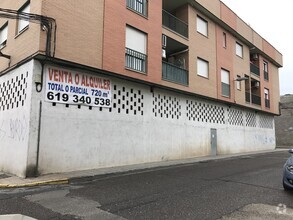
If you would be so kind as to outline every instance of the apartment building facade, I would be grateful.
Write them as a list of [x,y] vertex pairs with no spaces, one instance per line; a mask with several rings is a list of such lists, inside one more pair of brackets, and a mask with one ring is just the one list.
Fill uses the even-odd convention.
[[144,163],[187,158],[217,154],[228,154],[276,148],[274,116],[279,114],[279,69],[282,65],[282,55],[271,45],[219,0],[189,0],[175,1],[125,0],[121,1],[109,0],[70,1],[60,0],[22,0],[18,1],[2,0],[0,4],[0,126],[0,170],[24,177],[42,174]]

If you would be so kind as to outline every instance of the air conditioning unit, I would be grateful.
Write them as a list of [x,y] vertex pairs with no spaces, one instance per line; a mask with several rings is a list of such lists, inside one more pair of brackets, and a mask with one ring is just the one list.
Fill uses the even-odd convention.
[[260,82],[256,81],[252,81],[252,87],[257,88],[261,87],[260,86]]
[[164,49],[167,45],[167,36],[163,34],[162,37],[162,46]]

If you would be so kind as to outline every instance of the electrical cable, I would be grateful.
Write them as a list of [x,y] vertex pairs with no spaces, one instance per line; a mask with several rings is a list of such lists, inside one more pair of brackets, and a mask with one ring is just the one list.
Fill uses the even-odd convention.
[[[47,30],[46,52],[46,56],[53,57],[55,56],[56,46],[56,37],[57,27],[56,20],[53,18],[36,14],[30,13],[20,12],[15,10],[0,8],[0,18],[15,19],[19,19],[28,21],[34,23],[38,23],[43,27],[44,25],[46,32]],[[52,43],[53,41],[53,45],[52,47]]]

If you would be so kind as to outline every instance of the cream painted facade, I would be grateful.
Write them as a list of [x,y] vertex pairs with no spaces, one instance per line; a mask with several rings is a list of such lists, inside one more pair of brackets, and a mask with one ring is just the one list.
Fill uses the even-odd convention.
[[[6,39],[1,46],[0,67],[0,152],[3,157],[0,161],[0,170],[24,177],[42,174],[153,162],[218,154],[229,154],[275,148],[275,139],[274,116],[279,114],[279,69],[282,65],[282,55],[271,45],[253,30],[231,10],[219,0],[207,1],[184,0],[180,1],[142,1],[144,6],[135,0],[126,1],[82,0],[67,1],[63,0],[22,0],[18,1],[0,0],[0,37],[3,25],[7,24],[8,32]],[[145,52],[139,53],[133,48],[126,48],[126,27],[130,27],[141,36],[139,42],[145,39]],[[199,58],[206,64],[207,77],[199,74]],[[29,20],[28,26],[18,33],[19,20]],[[30,14],[21,14],[22,9],[29,4]],[[228,82],[223,79],[222,70],[228,71]],[[241,46],[241,56],[236,54],[237,44]],[[4,158],[12,158],[19,163],[12,164]],[[207,33],[199,33],[206,28]],[[238,76],[243,80],[236,82]],[[265,90],[270,92],[265,96]]]

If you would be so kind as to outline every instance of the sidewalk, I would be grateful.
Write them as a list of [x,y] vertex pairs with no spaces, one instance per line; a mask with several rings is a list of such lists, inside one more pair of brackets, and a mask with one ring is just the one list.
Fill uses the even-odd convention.
[[222,155],[201,157],[179,160],[173,160],[142,164],[130,165],[118,167],[103,168],[97,169],[70,172],[64,173],[50,174],[37,177],[33,178],[26,178],[26,179],[15,176],[11,176],[0,172],[0,188],[9,188],[28,187],[44,185],[61,184],[67,184],[74,183],[80,181],[89,181],[93,179],[98,179],[100,175],[113,174],[133,172],[147,172],[151,169],[165,169],[171,166],[175,166],[191,164],[198,162],[202,162],[207,161],[233,158],[237,157],[250,156],[259,154],[263,154],[277,152],[287,151],[287,149],[278,149],[273,150],[244,153],[229,155]]

